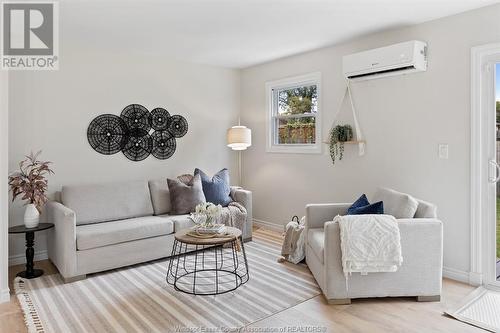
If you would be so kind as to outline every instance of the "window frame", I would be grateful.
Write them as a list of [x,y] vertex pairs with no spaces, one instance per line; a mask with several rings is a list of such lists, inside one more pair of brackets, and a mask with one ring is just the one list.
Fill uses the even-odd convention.
[[[321,106],[321,72],[315,72],[307,74],[266,82],[267,111],[266,132],[266,152],[271,153],[286,153],[309,154],[322,154],[322,149],[321,130],[322,126],[321,117],[322,113]],[[317,89],[317,111],[314,115],[308,114],[290,116],[290,115],[277,116],[278,105],[277,94],[273,92],[281,89],[292,88],[299,86],[306,86],[309,85],[316,85]],[[315,144],[280,144],[276,142],[277,125],[276,119],[297,118],[302,117],[315,117]]]

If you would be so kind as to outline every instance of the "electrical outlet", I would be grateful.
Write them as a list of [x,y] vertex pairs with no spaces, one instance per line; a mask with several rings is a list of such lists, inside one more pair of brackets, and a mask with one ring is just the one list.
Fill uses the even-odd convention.
[[438,155],[440,159],[448,159],[449,155],[449,149],[448,144],[439,144],[438,147]]

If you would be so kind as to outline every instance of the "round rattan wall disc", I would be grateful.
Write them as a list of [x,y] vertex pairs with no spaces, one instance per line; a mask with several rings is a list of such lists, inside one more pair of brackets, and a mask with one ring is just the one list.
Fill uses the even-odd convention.
[[174,115],[170,117],[169,126],[169,131],[174,137],[179,138],[183,136],[187,133],[188,129],[188,123],[186,119],[182,116],[178,115]]
[[156,131],[151,134],[153,144],[152,155],[158,159],[167,159],[171,157],[175,153],[176,147],[176,141],[174,137],[167,131]]
[[128,141],[128,142],[122,150],[123,154],[130,160],[135,161],[140,161],[146,159],[150,154],[152,150],[152,140],[150,135],[148,134],[142,136],[131,136]]
[[143,131],[147,133],[151,130],[151,125],[150,118],[151,114],[149,112],[144,106],[137,104],[131,104],[124,108],[121,113],[121,117],[125,122],[128,128],[132,133],[134,130],[138,130]]
[[161,131],[167,130],[168,128],[170,116],[169,112],[166,109],[162,108],[156,108],[151,111],[151,125],[154,130]]
[[87,133],[88,142],[95,151],[105,155],[111,155],[117,153],[124,148],[128,141],[129,136],[126,124],[120,117],[110,114],[103,114],[93,119],[88,128]]

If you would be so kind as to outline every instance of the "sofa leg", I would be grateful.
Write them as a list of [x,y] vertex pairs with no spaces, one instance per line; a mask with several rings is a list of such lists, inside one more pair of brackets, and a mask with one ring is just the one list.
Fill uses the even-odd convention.
[[75,276],[73,277],[68,277],[70,278],[63,277],[64,283],[70,283],[86,279],[86,275],[84,274],[82,275]]
[[351,304],[351,300],[350,298],[347,298],[343,299],[327,299],[328,304],[333,305],[347,305]]
[[433,295],[431,296],[417,296],[417,301],[420,302],[439,302],[440,300],[440,295]]

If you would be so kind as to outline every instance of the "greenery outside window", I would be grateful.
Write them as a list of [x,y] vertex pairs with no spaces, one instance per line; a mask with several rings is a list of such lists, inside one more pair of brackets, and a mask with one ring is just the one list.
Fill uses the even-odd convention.
[[320,89],[321,73],[313,73],[266,83],[267,96],[268,102],[268,119],[267,152],[300,153],[321,153]]

